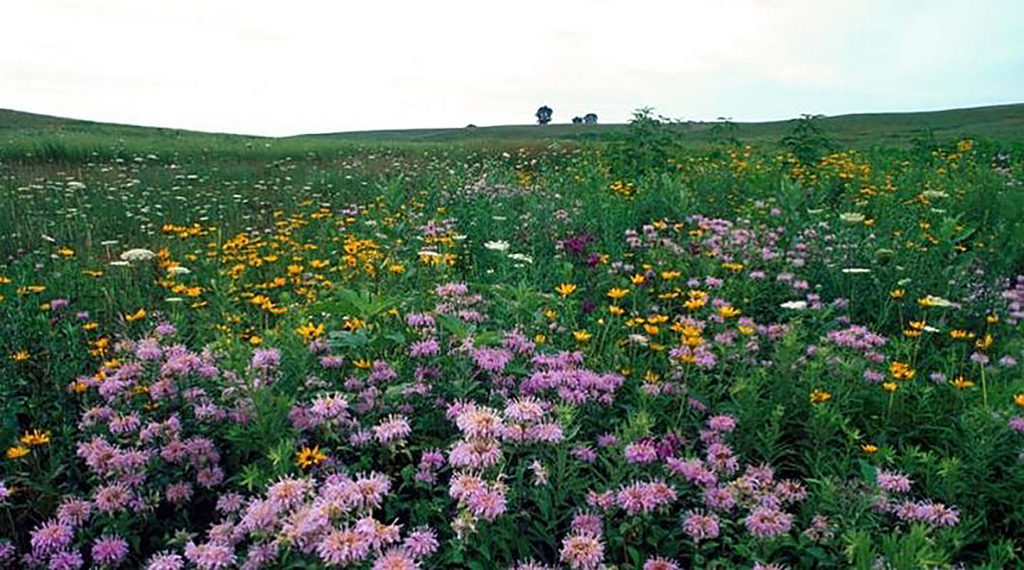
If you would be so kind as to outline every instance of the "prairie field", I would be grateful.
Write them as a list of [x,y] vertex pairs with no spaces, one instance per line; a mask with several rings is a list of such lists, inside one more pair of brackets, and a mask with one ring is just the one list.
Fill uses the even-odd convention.
[[0,137],[0,568],[182,568],[541,569],[1019,568],[1024,566],[1024,133],[1020,105],[953,114],[796,120],[774,124],[675,124],[641,109],[628,125],[323,135],[274,139],[78,123],[4,112]]

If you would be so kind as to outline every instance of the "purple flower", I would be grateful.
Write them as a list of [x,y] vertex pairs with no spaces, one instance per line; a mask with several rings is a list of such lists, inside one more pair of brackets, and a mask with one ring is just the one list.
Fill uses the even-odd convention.
[[250,365],[252,369],[257,370],[268,371],[276,368],[280,364],[281,354],[279,350],[275,348],[270,348],[266,349],[256,349],[253,353]]
[[713,515],[709,515],[697,513],[690,513],[685,519],[683,523],[683,531],[696,541],[718,538],[720,530],[717,517]]
[[771,507],[766,507],[762,506],[755,509],[745,518],[745,525],[749,532],[756,536],[763,538],[769,538],[778,536],[789,531],[792,524],[792,515]]
[[91,550],[92,559],[95,563],[104,564],[115,565],[125,558],[129,551],[129,547],[127,541],[120,537],[116,536],[105,536],[95,541]]
[[883,470],[877,470],[877,483],[880,488],[887,491],[894,492],[905,493],[909,491],[912,483],[909,477],[899,472]]

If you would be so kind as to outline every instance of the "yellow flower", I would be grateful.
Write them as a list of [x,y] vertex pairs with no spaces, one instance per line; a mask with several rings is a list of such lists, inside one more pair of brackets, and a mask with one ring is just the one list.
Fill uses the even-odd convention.
[[322,323],[314,326],[312,323],[307,323],[297,328],[296,332],[303,337],[304,341],[307,342],[319,338],[324,332],[326,326]]
[[252,335],[249,339],[249,343],[254,346],[258,346],[262,344],[263,343],[263,339],[261,336],[257,335]]
[[973,334],[968,331],[961,329],[955,329],[950,331],[950,337],[955,340],[967,339],[973,337]]
[[373,364],[367,359],[358,359],[353,363],[357,368],[364,369],[369,369]]
[[968,380],[962,376],[958,376],[950,382],[955,388],[960,389],[969,388],[975,385],[973,381]]
[[895,392],[898,388],[898,383],[889,381],[891,382],[886,382],[882,384],[882,387],[886,392],[891,393]]
[[99,326],[99,324],[95,322],[88,322],[84,324],[83,323],[82,328],[83,330],[90,331],[97,329]]
[[646,279],[645,275],[637,273],[630,277],[631,284],[639,286],[645,283]]
[[619,316],[624,314],[625,310],[620,307],[616,305],[608,305],[608,312],[614,316]]
[[556,311],[552,309],[547,309],[544,314],[546,318],[550,320],[554,320],[558,315],[557,311]]
[[573,336],[576,341],[581,343],[586,342],[592,338],[592,334],[584,330],[573,331]]
[[42,432],[37,429],[30,433],[26,432],[20,439],[22,444],[30,446],[35,446],[47,444],[50,440],[50,436],[49,432]]
[[546,342],[546,336],[543,334],[536,334],[534,338],[534,342],[538,344],[542,344]]
[[22,445],[16,445],[8,448],[6,452],[6,457],[9,459],[17,459],[23,457],[29,453],[29,449]]
[[144,308],[140,308],[134,313],[129,315],[125,315],[125,321],[132,322],[143,319],[147,314]]
[[660,273],[663,280],[673,280],[677,278],[682,274],[678,271],[664,271]]
[[362,320],[354,317],[350,317],[345,319],[343,325],[342,323],[342,328],[348,331],[353,332],[361,328],[365,327],[366,323]]
[[23,362],[28,361],[31,357],[30,353],[26,350],[20,350],[10,355],[11,360],[18,362]]
[[302,265],[295,264],[287,265],[287,271],[289,275],[298,275],[302,273],[304,268]]
[[653,336],[659,334],[660,330],[658,326],[647,324],[643,326],[645,331],[648,335]]
[[661,377],[660,374],[653,371],[647,371],[644,376],[644,380],[649,383],[655,383],[659,381]]
[[996,314],[989,314],[986,318],[987,323],[991,324],[995,324],[999,322],[999,316]]
[[556,288],[556,292],[563,297],[567,297],[577,290],[577,285],[569,283],[561,283]]
[[986,350],[990,348],[994,340],[992,334],[987,334],[982,338],[976,340],[975,345],[979,350]]
[[620,288],[612,288],[607,292],[607,296],[613,299],[620,299],[624,297],[629,294],[629,290]]
[[729,318],[737,316],[742,312],[731,305],[724,305],[718,308],[719,315],[724,318]]
[[404,273],[405,269],[404,265],[400,264],[392,264],[388,266],[388,271],[395,274],[399,274]]
[[304,445],[297,453],[296,464],[301,468],[306,469],[318,465],[328,457],[316,446],[312,448]]
[[809,400],[812,404],[816,404],[825,402],[831,399],[831,394],[826,391],[818,389],[814,389],[810,394]]
[[67,258],[75,256],[75,252],[72,248],[64,247],[57,250],[58,255],[62,256]]
[[862,451],[867,454],[872,454],[877,452],[879,448],[875,445],[866,443],[860,446]]
[[895,361],[890,364],[890,373],[895,380],[911,380],[917,372],[907,364]]
[[1020,407],[1024,407],[1024,392],[1019,393],[1015,394],[1013,399],[1016,406]]

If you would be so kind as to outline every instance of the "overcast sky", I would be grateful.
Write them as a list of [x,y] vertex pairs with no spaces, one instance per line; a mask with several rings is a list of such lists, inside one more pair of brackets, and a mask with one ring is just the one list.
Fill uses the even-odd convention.
[[595,111],[603,122],[622,122],[639,106],[653,106],[661,114],[682,119],[768,120],[790,118],[805,112],[830,114],[937,109],[1024,101],[1024,0],[557,0],[504,2],[480,0],[354,1],[249,0],[0,0],[0,107],[101,121],[267,135],[352,130],[530,123],[541,103],[554,108],[554,123]]

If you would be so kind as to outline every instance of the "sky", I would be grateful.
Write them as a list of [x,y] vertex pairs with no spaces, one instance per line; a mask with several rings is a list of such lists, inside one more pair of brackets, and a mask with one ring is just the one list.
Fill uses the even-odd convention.
[[636,108],[650,106],[659,114],[683,120],[712,120],[723,116],[738,121],[788,119],[804,113],[832,114],[926,110],[1024,102],[1024,0],[558,0],[502,2],[448,0],[414,1],[286,0],[2,0],[3,29],[0,33],[0,108],[109,122],[274,136],[339,131],[532,123],[538,106],[549,105],[558,124],[594,111],[602,122],[625,122]]

